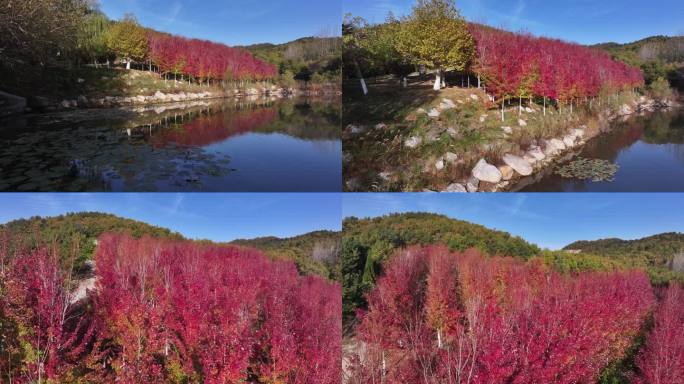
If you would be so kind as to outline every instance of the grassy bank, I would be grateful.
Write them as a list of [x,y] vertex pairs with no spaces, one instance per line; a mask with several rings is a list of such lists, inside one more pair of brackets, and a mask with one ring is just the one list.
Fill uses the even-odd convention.
[[[362,96],[357,82],[348,81],[344,89],[344,159],[345,189],[349,191],[419,191],[426,190],[443,191],[454,183],[467,183],[474,165],[481,159],[495,165],[502,165],[501,158],[505,153],[522,157],[531,147],[542,145],[544,140],[561,137],[572,129],[584,126],[585,137],[591,137],[599,132],[606,116],[617,114],[623,105],[633,102],[638,95],[627,92],[573,105],[554,105],[548,99],[545,114],[543,99],[523,99],[521,111],[518,99],[509,100],[505,108],[505,120],[501,120],[501,107],[493,103],[482,89],[453,86],[433,92],[430,79],[413,78],[405,89],[397,78],[383,77],[369,80],[369,95]],[[481,191],[494,186],[481,185]]]

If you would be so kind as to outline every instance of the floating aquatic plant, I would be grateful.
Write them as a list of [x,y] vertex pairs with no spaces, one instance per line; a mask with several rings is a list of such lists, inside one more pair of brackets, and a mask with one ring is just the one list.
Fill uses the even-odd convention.
[[555,173],[565,178],[573,178],[585,180],[591,180],[595,182],[607,181],[610,182],[614,181],[614,174],[618,171],[619,166],[606,160],[598,159],[577,158],[577,159],[555,170]]

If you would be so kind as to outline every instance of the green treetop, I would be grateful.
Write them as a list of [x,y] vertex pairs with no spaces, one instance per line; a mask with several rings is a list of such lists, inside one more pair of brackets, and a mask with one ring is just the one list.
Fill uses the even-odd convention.
[[[441,71],[442,69],[449,68],[462,72],[468,68],[475,54],[475,43],[468,29],[467,24],[456,8],[453,0],[418,0],[410,16],[404,18],[397,40],[397,50],[413,60],[417,64]],[[437,80],[439,81],[441,75],[438,71]],[[435,88],[439,89],[436,82]]]

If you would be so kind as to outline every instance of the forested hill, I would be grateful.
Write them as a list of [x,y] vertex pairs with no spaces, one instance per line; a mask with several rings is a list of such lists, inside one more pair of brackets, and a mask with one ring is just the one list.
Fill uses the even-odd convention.
[[[176,240],[187,240],[184,236],[171,230],[142,222],[110,214],[94,212],[83,212],[51,217],[33,217],[29,219],[20,219],[0,225],[0,236],[8,236],[12,247],[27,247],[31,248],[42,245],[58,244],[63,262],[70,260],[72,254],[76,253],[75,269],[81,268],[84,262],[93,259],[97,238],[104,233],[118,233],[125,234],[138,238],[146,236]],[[286,239],[267,237],[248,240],[237,240],[229,244],[259,249],[271,257],[276,259],[293,260],[301,273],[318,275],[337,280],[340,236],[339,232],[319,231]],[[200,243],[213,244],[209,241],[199,241]]]
[[576,250],[589,253],[621,259],[628,259],[644,262],[651,266],[669,267],[684,273],[684,266],[672,265],[674,260],[676,265],[675,256],[679,256],[684,257],[684,233],[664,233],[635,240],[625,240],[614,238],[604,239],[592,241],[578,241],[568,245],[563,249],[568,250]]
[[334,73],[341,74],[341,64],[342,42],[340,37],[306,37],[282,44],[274,44],[268,43],[256,44],[248,46],[238,47],[246,50],[256,57],[260,59],[276,65],[280,74],[288,72],[295,74],[301,72],[303,68],[307,68],[313,75],[317,73],[328,74]]
[[667,78],[674,87],[684,90],[684,36],[653,36],[641,40],[625,44],[620,44],[612,42],[595,45],[594,47],[604,50],[611,54],[613,58],[624,62],[630,65],[641,67],[644,72],[645,78],[648,84],[659,77]]
[[294,260],[300,272],[307,274],[314,274],[327,277],[332,280],[339,280],[340,232],[328,231],[317,231],[289,238],[265,237],[250,239],[239,239],[231,242],[230,244],[255,248],[261,250],[274,259]]
[[383,265],[397,249],[413,245],[443,244],[454,250],[462,251],[471,248],[477,248],[487,254],[513,256],[528,260],[542,251],[538,247],[508,233],[489,229],[483,226],[453,219],[443,215],[424,213],[403,213],[368,219],[346,218],[343,222],[343,236],[340,265],[345,319],[350,321],[354,316],[356,309],[366,306],[365,295],[374,286],[376,277],[381,274]]
[[59,244],[61,254],[64,259],[74,252],[78,253],[76,263],[77,269],[84,261],[92,259],[96,244],[95,240],[103,233],[108,232],[127,234],[137,238],[144,236],[160,237],[181,240],[183,236],[168,229],[155,226],[146,223],[109,214],[93,212],[85,212],[83,213],[71,213],[64,215],[52,217],[33,217],[29,219],[20,219],[0,225],[0,233],[7,232],[14,241],[22,240],[22,245],[32,247],[41,244]]

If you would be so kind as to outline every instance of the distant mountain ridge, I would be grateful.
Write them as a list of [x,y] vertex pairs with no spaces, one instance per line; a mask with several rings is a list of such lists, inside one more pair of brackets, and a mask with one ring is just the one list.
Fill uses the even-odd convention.
[[645,261],[649,265],[657,267],[667,267],[676,270],[680,272],[684,272],[684,268],[675,268],[680,261],[676,260],[680,257],[684,258],[684,233],[668,232],[633,240],[625,240],[617,238],[611,238],[588,241],[577,241],[570,244],[563,248],[565,250],[577,250],[602,256],[621,259],[629,259]]
[[592,47],[607,51],[613,58],[634,66],[639,66],[643,70],[647,83],[649,83],[660,77],[668,79],[672,86],[684,91],[684,36],[668,36],[658,35],[649,37],[636,41],[624,44],[610,42],[593,45]]

